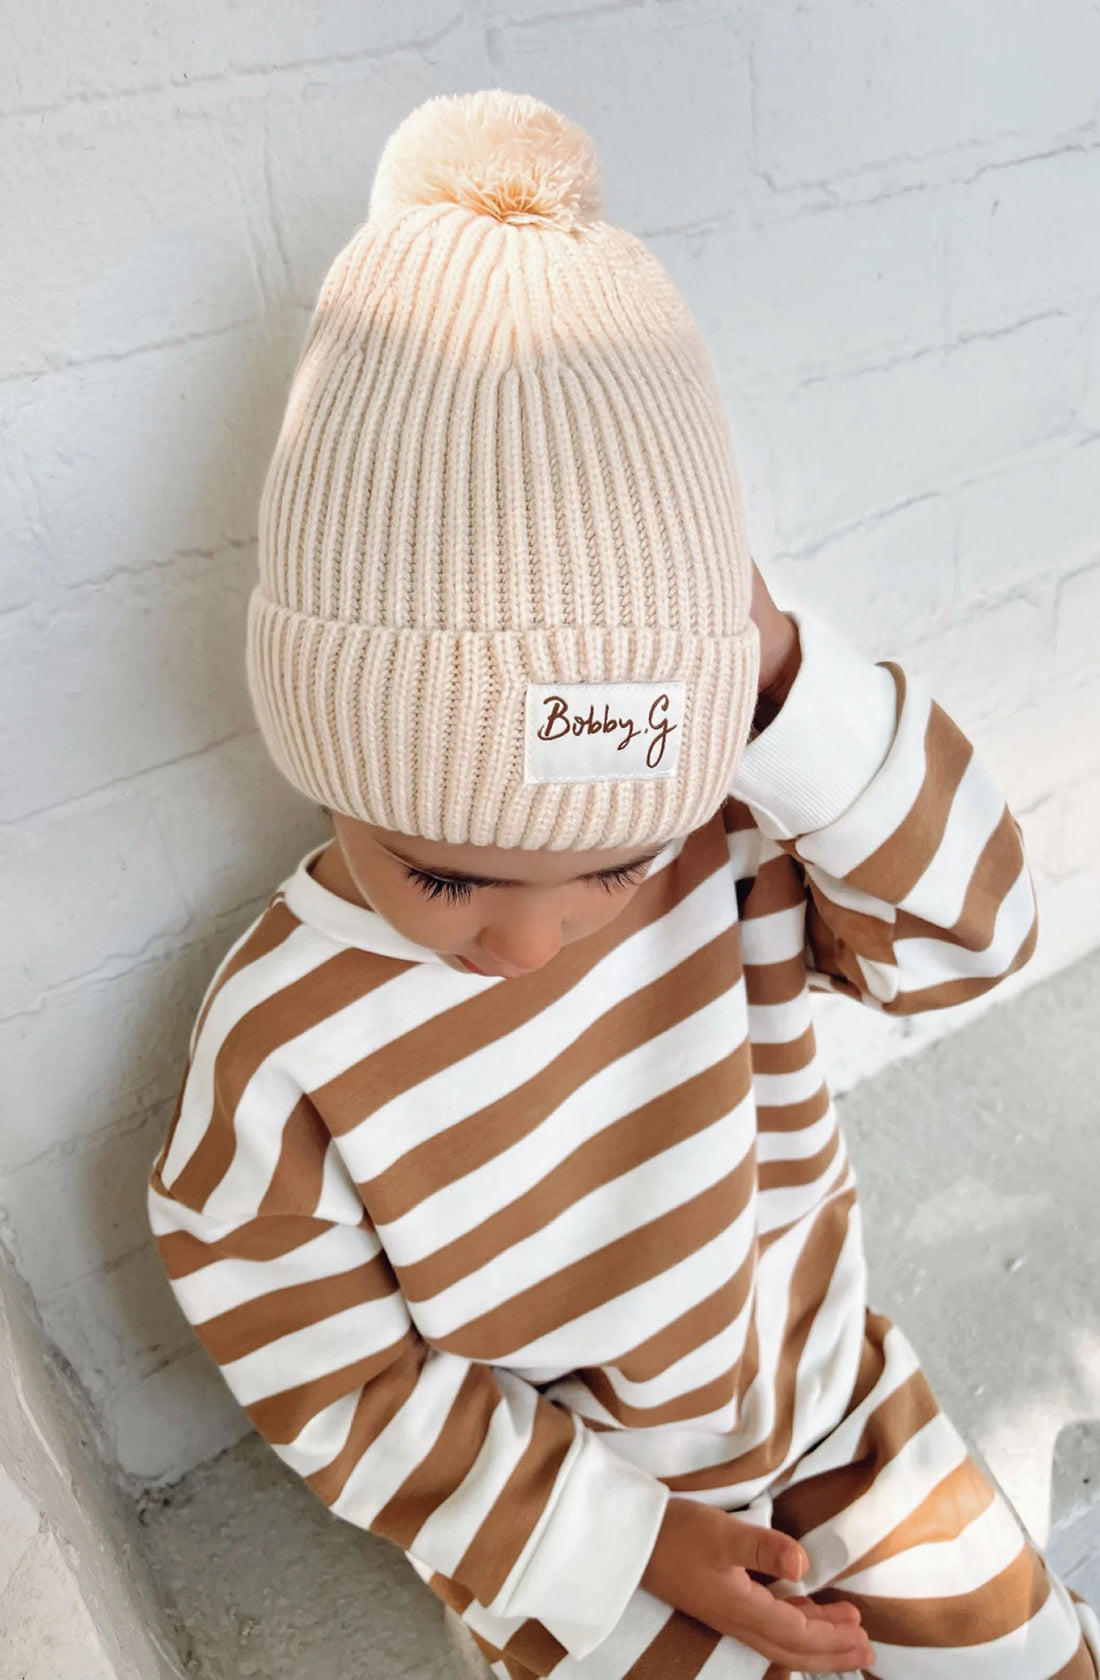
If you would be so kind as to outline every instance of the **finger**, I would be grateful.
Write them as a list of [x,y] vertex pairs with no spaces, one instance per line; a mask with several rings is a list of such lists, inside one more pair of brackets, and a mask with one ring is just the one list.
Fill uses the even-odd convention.
[[858,1608],[850,1602],[840,1601],[830,1604],[820,1604],[811,1598],[802,1596],[785,1597],[782,1602],[797,1606],[810,1618],[816,1617],[826,1619],[838,1624],[844,1623],[859,1624],[861,1617]]
[[[838,1621],[821,1613],[835,1607],[812,1604],[813,1616],[790,1600],[776,1598],[767,1588],[751,1583],[741,1600],[738,1612],[739,1623],[794,1661],[788,1665],[797,1668],[840,1668],[845,1658],[856,1655],[858,1667],[869,1647],[865,1632],[849,1619]],[[769,1661],[781,1660],[768,1651]],[[755,1648],[763,1652],[764,1647],[754,1641]]]
[[779,1531],[758,1526],[727,1514],[730,1518],[729,1541],[724,1561],[728,1564],[754,1569],[761,1573],[787,1580],[800,1580],[810,1565],[807,1555],[799,1543]]

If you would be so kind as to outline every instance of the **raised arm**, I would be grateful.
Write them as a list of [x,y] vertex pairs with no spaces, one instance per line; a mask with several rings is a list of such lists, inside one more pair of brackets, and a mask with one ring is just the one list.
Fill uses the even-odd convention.
[[838,992],[886,1013],[909,1014],[954,1005],[990,989],[1029,960],[1038,934],[1036,899],[1019,825],[974,746],[918,678],[895,660],[870,662],[816,615],[791,610],[802,653],[796,674],[772,719],[746,747],[730,792],[748,806],[760,830],[796,863],[806,890],[806,960],[811,988]]

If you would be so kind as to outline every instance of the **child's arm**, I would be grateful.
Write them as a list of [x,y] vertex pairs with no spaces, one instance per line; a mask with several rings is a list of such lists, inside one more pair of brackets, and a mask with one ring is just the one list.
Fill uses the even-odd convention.
[[321,1116],[270,1055],[255,1068],[256,1029],[220,1032],[213,1008],[199,1031],[173,1124],[151,1174],[147,1205],[159,1252],[178,1303],[257,1431],[337,1516],[387,1538],[464,1586],[493,1613],[521,1622],[534,1617],[577,1659],[591,1651],[618,1621],[648,1562],[669,1495],[664,1484],[608,1449],[598,1435],[515,1373],[429,1346],[418,1333],[393,1268]]
[[805,959],[811,988],[835,991],[888,1014],[908,1014],[954,1005],[990,989],[1029,960],[1037,939],[1037,908],[1020,828],[995,781],[968,739],[915,675],[893,660],[871,663],[814,614],[791,610],[802,653],[796,674],[775,716],[746,747],[730,792],[748,807],[758,828],[795,862],[805,888]]

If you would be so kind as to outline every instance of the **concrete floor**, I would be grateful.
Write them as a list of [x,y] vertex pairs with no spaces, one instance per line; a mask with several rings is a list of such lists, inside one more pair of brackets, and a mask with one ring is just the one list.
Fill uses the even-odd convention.
[[[1100,951],[836,1099],[861,1182],[874,1305],[899,1320],[917,1348],[940,1399],[1065,1578],[1100,1609],[1100,1104],[1089,1058],[1100,1041]],[[259,1439],[251,1436],[146,1505],[141,1515],[154,1567],[186,1633],[188,1672],[210,1680],[456,1680],[463,1669],[445,1631],[441,1606],[394,1546],[335,1519]]]

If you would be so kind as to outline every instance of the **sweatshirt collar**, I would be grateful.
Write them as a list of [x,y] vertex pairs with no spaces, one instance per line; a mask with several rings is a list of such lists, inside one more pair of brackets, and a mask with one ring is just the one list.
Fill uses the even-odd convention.
[[408,939],[400,933],[376,911],[342,898],[318,882],[308,871],[329,843],[324,841],[307,853],[280,889],[287,906],[296,918],[337,942],[405,961],[429,961],[451,969],[441,955]]

